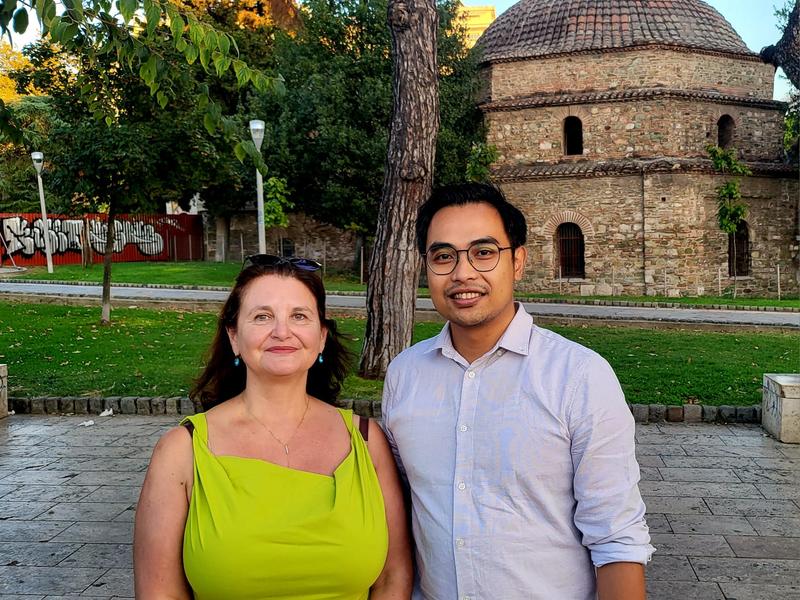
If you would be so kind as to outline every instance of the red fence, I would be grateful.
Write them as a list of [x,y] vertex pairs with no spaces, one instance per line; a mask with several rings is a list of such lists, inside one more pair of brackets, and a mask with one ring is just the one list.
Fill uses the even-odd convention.
[[[115,220],[114,262],[184,260],[202,260],[204,256],[202,216],[181,214],[177,215],[120,215]],[[85,254],[88,262],[98,263],[103,261],[108,228],[105,214],[88,214],[81,216],[48,215],[49,239],[54,264],[81,264]],[[19,266],[46,265],[43,222],[41,215],[0,213],[0,264],[9,265],[12,261]]]

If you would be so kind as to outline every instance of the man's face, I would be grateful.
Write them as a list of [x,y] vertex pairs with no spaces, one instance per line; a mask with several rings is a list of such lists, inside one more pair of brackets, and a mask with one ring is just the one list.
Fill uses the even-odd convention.
[[[437,275],[427,268],[427,274],[432,301],[437,311],[457,328],[491,328],[499,324],[503,329],[514,316],[513,297],[514,282],[522,277],[526,255],[525,247],[515,249],[513,256],[511,250],[501,250],[497,265],[493,270],[484,272],[478,271],[471,265],[465,252],[459,252],[456,267],[449,275]],[[494,241],[501,249],[510,246],[510,241],[505,231],[502,220],[496,209],[489,204],[481,202],[443,208],[435,214],[428,229],[426,251],[435,245],[446,244],[457,250],[465,250],[475,241]]]

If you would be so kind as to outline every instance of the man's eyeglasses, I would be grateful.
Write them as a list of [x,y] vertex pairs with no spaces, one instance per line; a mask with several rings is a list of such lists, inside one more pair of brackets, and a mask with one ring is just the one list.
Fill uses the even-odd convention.
[[298,257],[285,257],[267,254],[256,254],[245,257],[242,269],[244,269],[254,265],[268,267],[276,267],[282,265],[288,265],[294,268],[305,271],[317,271],[323,266],[315,260]]
[[458,262],[460,253],[465,253],[469,262],[476,271],[487,272],[493,270],[499,262],[501,251],[512,249],[512,247],[501,247],[493,242],[482,242],[478,241],[471,244],[467,249],[457,250],[449,245],[435,245],[425,253],[426,265],[436,275],[448,275],[453,272]]

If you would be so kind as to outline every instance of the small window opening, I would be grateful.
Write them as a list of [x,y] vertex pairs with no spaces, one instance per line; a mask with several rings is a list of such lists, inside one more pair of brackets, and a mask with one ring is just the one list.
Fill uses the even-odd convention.
[[564,120],[564,146],[566,155],[583,155],[583,139],[582,122],[578,117],[570,116]]

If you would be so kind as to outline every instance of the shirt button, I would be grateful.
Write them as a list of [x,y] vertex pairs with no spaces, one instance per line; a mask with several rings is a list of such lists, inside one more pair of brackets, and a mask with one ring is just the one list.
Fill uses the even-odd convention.
[[502,349],[498,349],[497,354],[498,356],[502,356],[504,354],[504,350]]
[[475,372],[473,371],[469,371],[468,373],[468,377],[471,379],[473,379],[475,376]]
[[462,491],[466,489],[466,484],[462,481],[457,484],[457,488]]
[[470,596],[465,595],[465,596],[462,597],[462,600],[472,600]]
[[464,547],[465,543],[464,539],[461,538],[457,538],[456,541],[456,546],[460,548]]
[[468,426],[463,424],[459,427],[459,431],[464,432],[465,432],[468,430]]

